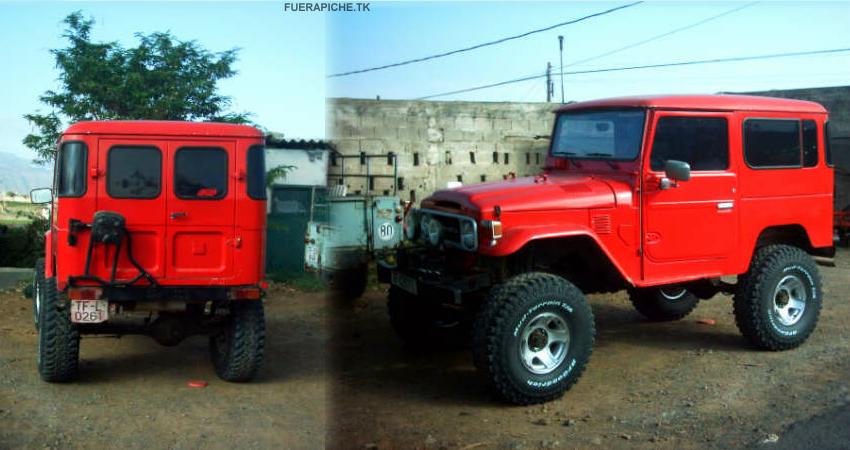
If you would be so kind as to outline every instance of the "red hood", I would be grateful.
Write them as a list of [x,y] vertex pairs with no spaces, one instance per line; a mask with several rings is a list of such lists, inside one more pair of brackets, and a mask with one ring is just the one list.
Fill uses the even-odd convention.
[[428,208],[439,208],[460,209],[466,212],[480,211],[484,215],[490,216],[494,207],[498,205],[503,213],[546,210],[569,209],[608,208],[615,206],[620,195],[630,195],[631,190],[626,182],[596,175],[577,173],[551,173],[545,180],[542,176],[520,178],[469,185],[454,189],[440,190],[424,200],[422,206]]

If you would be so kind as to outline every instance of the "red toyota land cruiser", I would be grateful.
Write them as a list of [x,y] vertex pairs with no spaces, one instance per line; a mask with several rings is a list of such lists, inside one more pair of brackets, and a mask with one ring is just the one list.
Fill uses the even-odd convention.
[[822,302],[821,280],[813,257],[832,257],[833,172],[826,136],[827,110],[813,102],[731,95],[616,98],[571,104],[558,108],[545,170],[538,176],[472,185],[434,193],[406,218],[406,233],[413,243],[398,252],[396,266],[380,273],[382,280],[391,282],[388,306],[394,330],[412,345],[440,339],[462,339],[471,328],[473,359],[503,399],[520,404],[543,402],[559,397],[576,382],[589,362],[594,339],[594,320],[585,293],[627,289],[634,307],[650,320],[678,320],[692,311],[699,301],[721,292],[734,294],[734,313],[739,330],[758,348],[785,350],[801,345],[815,328]]
[[263,134],[255,128],[233,124],[141,121],[80,122],[69,127],[59,139],[53,189],[34,190],[31,194],[34,203],[52,202],[50,228],[46,235],[45,258],[36,263],[34,286],[34,314],[38,335],[38,369],[43,380],[54,382],[69,381],[77,376],[81,334],[148,334],[163,345],[175,345],[191,334],[210,334],[210,353],[218,376],[229,381],[251,380],[262,362],[265,334],[262,298],[266,203]]

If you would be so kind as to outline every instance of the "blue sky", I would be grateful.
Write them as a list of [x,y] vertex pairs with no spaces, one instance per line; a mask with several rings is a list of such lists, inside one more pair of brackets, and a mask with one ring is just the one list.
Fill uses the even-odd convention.
[[[350,97],[413,98],[545,72],[547,60],[558,66],[558,34],[565,35],[564,65],[693,23],[750,2],[647,2],[609,15],[502,44],[422,63],[329,80],[328,95]],[[389,63],[472,45],[536,29],[628,3],[622,2],[429,3],[373,4],[370,13],[338,15],[328,18],[329,72],[334,73]],[[795,2],[762,2],[695,28],[567,70],[587,69],[823,49],[850,47],[850,2]],[[621,95],[664,93],[706,93],[842,85],[850,85],[850,52],[831,56],[810,56],[771,60],[567,76],[564,89],[566,100],[580,100]],[[519,101],[545,101],[545,81],[537,80],[441,98],[448,100]],[[560,79],[556,79],[556,99],[560,99]]]
[[[324,136],[324,96],[412,98],[544,72],[547,60],[558,66],[557,35],[566,37],[565,64],[621,47],[740,6],[747,2],[648,2],[613,14],[484,49],[394,69],[326,80],[325,74],[377,65],[440,52],[517,34],[628,3],[624,2],[467,2],[405,3],[371,2],[370,11],[345,13],[283,12],[283,2],[0,2],[0,58],[7,63],[0,73],[0,151],[31,157],[20,141],[30,128],[21,115],[43,108],[36,98],[47,89],[56,88],[57,75],[49,49],[63,46],[61,19],[78,9],[97,20],[92,36],[97,40],[117,40],[127,46],[136,45],[133,33],[169,30],[181,40],[194,39],[213,52],[240,46],[237,76],[220,84],[222,93],[233,98],[233,110],[254,112],[256,122],[294,138],[320,138]],[[840,2],[763,2],[689,30],[576,67],[569,70],[845,47],[850,47],[850,1]],[[850,85],[850,52],[837,55],[568,76],[565,91],[568,101],[620,95],[660,93],[705,93],[841,85]],[[447,100],[544,101],[544,81],[538,80],[442,98]],[[556,78],[556,98],[560,98],[559,82]]]
[[22,115],[42,108],[37,99],[45,90],[57,87],[56,79],[58,75],[48,49],[66,46],[60,36],[64,28],[61,21],[70,12],[80,10],[96,19],[92,34],[95,40],[118,41],[128,47],[138,44],[133,34],[169,30],[180,40],[196,40],[210,51],[220,51],[235,47],[241,48],[235,68],[240,74],[220,83],[222,93],[233,98],[233,110],[254,112],[254,121],[273,131],[279,131],[292,138],[320,138],[324,136],[325,15],[318,13],[284,13],[281,2],[191,3],[157,2],[0,2],[0,60],[4,61],[4,68],[0,72],[0,152],[9,152],[28,158],[33,156],[19,142],[30,130]]

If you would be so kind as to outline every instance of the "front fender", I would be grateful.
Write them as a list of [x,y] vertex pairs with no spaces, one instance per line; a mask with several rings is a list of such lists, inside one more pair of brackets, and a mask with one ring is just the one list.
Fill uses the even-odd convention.
[[547,239],[575,237],[588,237],[593,240],[598,247],[626,281],[633,284],[633,280],[614,256],[611,251],[590,228],[578,225],[566,230],[556,230],[546,226],[520,227],[505,230],[502,238],[493,246],[479,246],[479,253],[486,256],[499,257],[508,256],[515,253],[530,243]]

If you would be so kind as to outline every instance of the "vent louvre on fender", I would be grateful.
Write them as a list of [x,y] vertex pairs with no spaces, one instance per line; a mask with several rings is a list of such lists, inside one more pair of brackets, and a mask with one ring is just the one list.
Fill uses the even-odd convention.
[[592,216],[591,221],[592,228],[596,234],[612,234],[612,220],[610,215],[606,214]]

